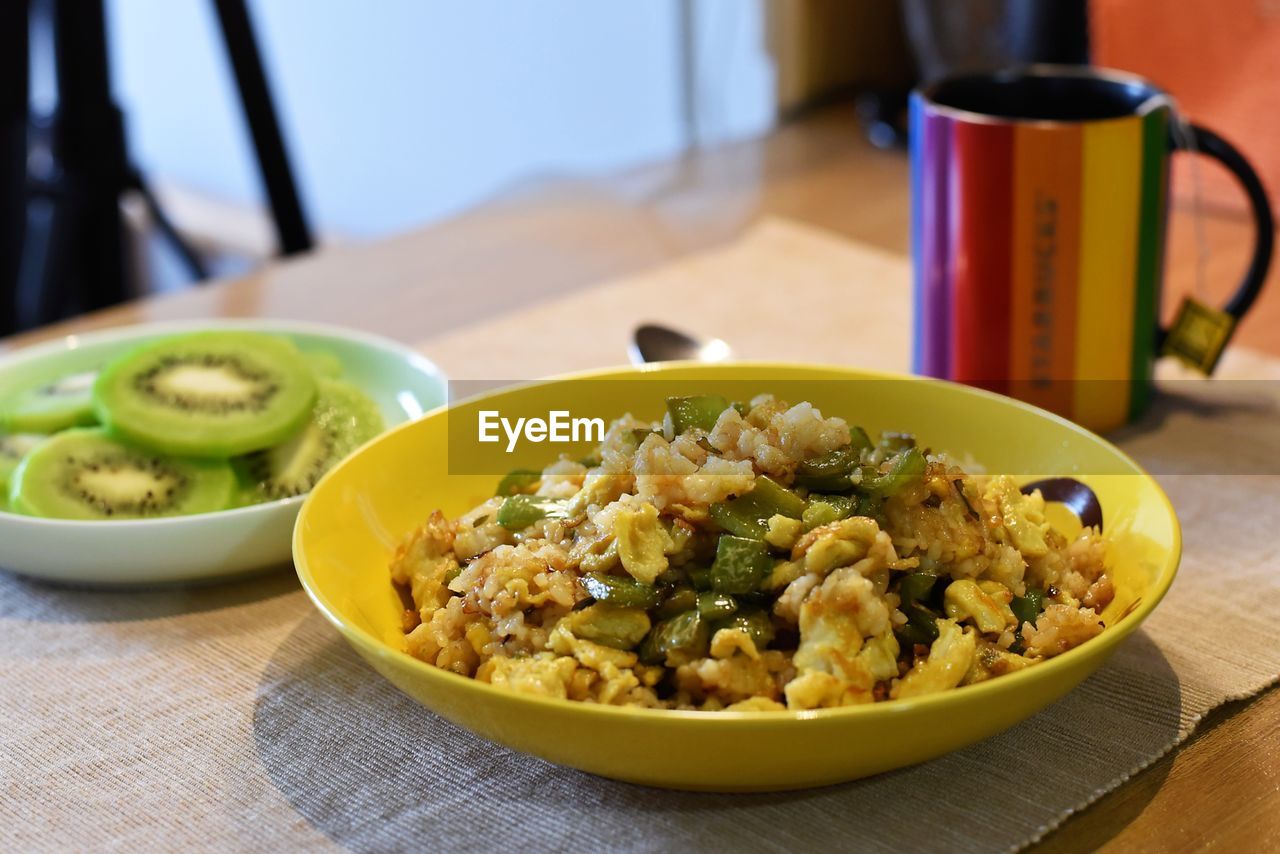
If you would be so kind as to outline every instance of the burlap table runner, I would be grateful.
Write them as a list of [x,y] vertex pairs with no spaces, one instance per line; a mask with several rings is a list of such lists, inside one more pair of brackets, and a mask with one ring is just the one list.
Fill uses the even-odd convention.
[[[248,581],[184,590],[121,593],[58,588],[0,573],[0,846],[12,850],[94,845],[122,848],[342,846],[364,849],[534,848],[659,850],[682,844],[751,849],[864,848],[939,850],[1013,848],[1026,844],[1169,750],[1215,705],[1259,691],[1280,676],[1280,646],[1274,642],[1280,599],[1272,530],[1280,502],[1278,396],[1265,381],[1177,385],[1121,443],[1161,477],[1184,524],[1186,550],[1179,579],[1160,608],[1099,673],[1054,706],[1000,736],[924,765],[846,785],[774,796],[670,793],[603,780],[508,752],[433,717],[366,668],[310,606],[287,568]],[[897,368],[906,366],[907,262],[805,228],[777,222],[762,225],[729,247],[427,342],[422,347],[455,377],[497,380],[617,363],[634,322],[652,318],[730,340],[742,357],[810,359]],[[1237,377],[1280,378],[1279,361],[1235,352],[1225,368]]]

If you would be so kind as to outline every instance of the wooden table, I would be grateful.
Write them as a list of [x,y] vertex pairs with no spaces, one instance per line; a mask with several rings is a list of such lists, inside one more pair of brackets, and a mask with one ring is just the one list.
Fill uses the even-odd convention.
[[[414,233],[374,244],[329,249],[307,258],[271,266],[247,278],[163,298],[137,302],[10,339],[0,349],[66,333],[143,320],[233,316],[277,317],[340,323],[415,342],[486,313],[502,313],[730,239],[759,217],[773,215],[804,221],[893,252],[908,251],[908,165],[902,153],[877,151],[863,143],[847,109],[838,109],[793,124],[764,139],[690,154],[680,159],[589,182],[561,180],[522,187],[470,214]],[[1212,713],[1188,743],[1070,821],[1041,846],[1050,850],[1092,847],[1190,850],[1210,843],[1247,849],[1280,843],[1280,691],[1272,690],[1252,700],[1230,705]],[[1245,265],[1253,236],[1245,217],[1215,212],[1204,223],[1213,253],[1207,266],[1209,294],[1230,292]],[[1176,305],[1176,295],[1195,288],[1196,246],[1189,212],[1178,208],[1171,219],[1166,314]],[[1269,289],[1239,331],[1236,341],[1280,356],[1280,273],[1273,271]]]

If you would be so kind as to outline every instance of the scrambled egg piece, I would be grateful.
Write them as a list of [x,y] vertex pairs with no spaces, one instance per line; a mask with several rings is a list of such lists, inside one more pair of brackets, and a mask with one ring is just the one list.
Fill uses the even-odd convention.
[[972,684],[1020,670],[1032,665],[1033,661],[987,642],[979,642],[969,669],[961,683],[965,685]]
[[511,532],[496,522],[496,515],[503,501],[502,497],[495,497],[476,507],[458,520],[453,546],[454,554],[458,561],[464,561],[504,544],[512,543]]
[[448,602],[451,594],[446,585],[459,571],[459,563],[453,551],[457,527],[438,510],[433,512],[426,522],[398,547],[391,563],[391,576],[393,583],[408,586],[414,602],[419,605],[422,620],[429,619],[432,612]]
[[493,685],[519,691],[564,699],[568,697],[568,687],[577,667],[575,659],[551,654],[540,654],[535,656],[516,658],[499,657],[490,659],[483,664],[476,675],[477,680],[489,682]]
[[1004,476],[991,478],[983,498],[994,502],[999,512],[1001,522],[1010,542],[1026,557],[1042,557],[1050,551],[1045,535],[1049,529],[1043,511],[1044,502],[1038,491],[1031,496],[1024,496],[1011,478]]
[[405,637],[405,648],[409,654],[447,670],[467,676],[472,675],[480,663],[480,658],[470,640],[465,636],[457,637],[453,628],[465,618],[462,599],[452,597],[446,605],[435,610]]
[[652,584],[668,567],[667,553],[674,548],[672,539],[660,522],[657,507],[647,503],[635,509],[621,509],[614,518],[613,532],[617,545],[617,553],[625,570],[635,579],[646,584]]
[[752,638],[743,628],[724,628],[717,631],[711,640],[709,649],[711,657],[718,659],[731,658],[735,653],[740,652],[752,659],[758,659],[760,655]]
[[892,634],[889,608],[876,593],[874,584],[854,567],[844,567],[834,571],[803,600],[799,614],[801,642],[793,658],[799,675],[784,689],[790,708],[812,708],[870,702],[875,683],[896,676],[898,645]]
[[927,659],[916,663],[910,671],[893,685],[889,696],[894,699],[916,697],[957,687],[969,671],[976,649],[976,639],[972,630],[962,630],[954,620],[937,620],[939,636],[932,644]]
[[817,527],[802,536],[793,547],[791,557],[793,561],[801,561],[805,572],[822,575],[836,567],[849,565],[866,557],[880,532],[879,527],[873,519],[856,516]]
[[786,706],[779,702],[765,697],[757,696],[743,700],[725,707],[725,711],[786,711]]
[[638,645],[651,628],[651,621],[644,609],[636,608],[617,607],[604,603],[598,603],[582,609],[573,611],[560,620],[557,627],[563,627],[575,637],[618,649],[629,649]]
[[613,473],[598,472],[587,475],[583,481],[581,488],[577,490],[565,505],[565,516],[571,520],[586,514],[591,507],[603,507],[620,498],[631,486],[631,478]]
[[953,581],[947,588],[944,595],[944,606],[947,616],[958,622],[970,619],[982,633],[998,633],[1016,625],[1017,621],[1010,607],[1011,595],[1005,587],[996,582],[977,582],[967,579]]
[[642,686],[637,670],[638,658],[636,653],[613,648],[593,641],[575,637],[562,619],[551,633],[548,645],[552,651],[579,663],[585,668],[597,673],[599,678],[591,681],[591,699],[607,704],[624,704],[630,701],[631,693]]
[[780,549],[791,549],[803,533],[803,524],[800,520],[790,518],[779,514],[768,518],[768,531],[764,538],[770,545]]
[[548,645],[550,649],[560,655],[574,658],[585,666],[602,673],[608,668],[632,668],[638,661],[637,655],[633,652],[617,649],[592,641],[576,637],[562,620],[550,634]]
[[571,559],[577,556],[579,568],[582,573],[607,573],[617,566],[620,560],[617,541],[610,535],[596,540],[593,544],[576,555],[571,550]]
[[705,658],[677,667],[677,686],[695,696],[713,696],[725,703],[732,703],[755,697],[775,699],[779,696],[778,686],[767,660],[757,657],[736,656],[725,659]]
[[852,572],[871,581],[874,595],[883,596],[887,588],[890,569],[904,569],[915,565],[915,559],[904,561],[898,558],[890,537],[880,529],[874,520],[866,517],[853,517],[815,528],[803,535],[792,550],[791,560],[779,564],[765,583],[765,589],[773,590],[786,586],[773,607],[775,614],[790,622],[800,622],[803,604],[814,588],[835,568],[849,566]]
[[762,584],[762,589],[769,592],[776,591],[786,587],[804,574],[800,563],[793,561],[779,561],[774,567],[770,574]]

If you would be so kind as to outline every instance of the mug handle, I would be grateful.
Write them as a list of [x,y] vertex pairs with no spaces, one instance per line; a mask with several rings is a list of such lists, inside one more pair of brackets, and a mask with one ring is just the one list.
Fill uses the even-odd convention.
[[[1170,145],[1171,149],[1203,154],[1216,160],[1228,169],[1240,183],[1248,198],[1255,225],[1255,239],[1252,259],[1241,284],[1222,310],[1237,321],[1243,317],[1251,307],[1262,289],[1269,269],[1274,247],[1274,219],[1268,196],[1258,176],[1241,153],[1232,145],[1212,131],[1198,125],[1187,122],[1185,135],[1171,134]],[[1160,339],[1164,338],[1166,330],[1160,329]]]

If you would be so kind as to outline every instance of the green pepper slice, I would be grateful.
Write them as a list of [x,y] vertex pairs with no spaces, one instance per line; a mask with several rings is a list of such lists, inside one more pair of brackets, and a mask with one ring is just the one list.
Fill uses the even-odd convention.
[[666,402],[675,434],[679,435],[691,428],[697,428],[708,432],[713,429],[721,413],[730,406],[728,401],[721,395],[697,395],[699,396],[667,397]]
[[637,447],[650,435],[655,433],[661,435],[661,431],[648,428],[635,428],[630,430],[630,437],[635,443]]
[[521,530],[544,518],[562,518],[564,514],[564,501],[534,495],[517,494],[506,497],[496,515],[496,522],[509,530]]
[[699,613],[706,618],[714,620],[722,619],[733,615],[738,609],[738,604],[732,595],[712,591],[707,591],[697,595],[696,606]]
[[741,498],[749,500],[759,508],[759,512],[766,520],[777,514],[796,519],[801,518],[805,505],[805,500],[798,495],[767,476],[761,476],[756,478],[754,487],[751,492]]
[[670,566],[658,576],[653,583],[658,586],[670,588],[687,584],[688,580],[687,571],[681,567]]
[[744,512],[744,508],[735,507],[732,502],[720,502],[712,504],[709,508],[709,514],[719,527],[732,534],[761,541],[767,532],[767,525],[756,517],[753,513]]
[[695,590],[703,591],[712,589],[712,577],[710,568],[702,567],[695,567],[688,570],[688,576]]
[[894,630],[894,634],[902,649],[909,649],[915,645],[930,646],[933,640],[926,634],[917,629],[913,624],[909,623]]
[[717,544],[717,553],[711,569],[711,586],[717,593],[744,594],[755,591],[772,570],[773,562],[768,553],[768,546],[761,541],[729,535],[722,535]]
[[777,514],[796,519],[802,518],[806,502],[795,493],[765,475],[756,478],[754,487],[750,492],[725,502],[721,502],[711,505],[710,514],[720,527],[734,535],[754,539],[763,539],[768,531],[768,520]]
[[898,628],[895,632],[901,641],[905,640],[909,644],[922,644],[927,646],[937,639],[939,632],[936,624],[937,616],[922,605],[915,603],[903,606],[901,610],[907,617],[908,621],[906,625]]
[[853,515],[871,518],[878,520],[883,521],[883,498],[873,495],[864,495],[857,498],[856,507],[855,511]]
[[815,494],[810,496],[801,517],[806,531],[830,523],[854,516],[856,508],[856,503],[854,499],[848,496],[836,495],[821,495]]
[[914,435],[898,432],[886,431],[881,433],[880,441],[877,446],[883,453],[883,457],[887,459],[903,451],[916,447],[916,441]]
[[680,651],[690,658],[704,657],[709,650],[710,630],[708,621],[695,610],[688,610],[661,622],[651,630],[640,645],[639,654],[641,661],[651,664],[664,663],[668,653]]
[[895,631],[902,645],[912,645],[916,644],[929,645],[938,637],[937,615],[924,604],[936,588],[941,576],[929,572],[917,571],[904,576],[899,585],[900,609],[908,619],[908,623]]
[[910,573],[902,578],[898,591],[903,606],[917,603],[927,599],[932,592],[939,578],[936,574],[918,571]]
[[698,593],[692,588],[685,586],[680,586],[669,591],[655,612],[660,619],[668,619],[680,613],[698,608]]
[[807,487],[812,490],[833,493],[849,493],[854,487],[849,477],[860,462],[860,452],[851,446],[846,446],[804,461],[798,465],[795,478],[796,485]]
[[922,453],[914,447],[897,454],[888,472],[868,478],[864,478],[859,487],[862,492],[875,497],[884,498],[894,495],[925,474],[927,463]]
[[850,427],[851,441],[851,445],[852,449],[860,453],[866,450],[870,450],[874,448],[874,444],[866,432],[862,427],[854,425]]
[[495,495],[500,496],[509,496],[524,492],[528,488],[541,479],[541,473],[532,470],[516,469],[504,476],[498,485]]
[[1045,591],[1036,588],[1028,587],[1023,596],[1013,596],[1009,606],[1019,621],[1016,633],[1020,633],[1022,625],[1027,622],[1034,624],[1044,609]]
[[589,595],[598,601],[622,607],[641,608],[651,608],[657,606],[661,600],[660,590],[629,577],[599,573],[587,573],[581,577],[580,582]]

